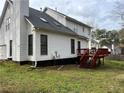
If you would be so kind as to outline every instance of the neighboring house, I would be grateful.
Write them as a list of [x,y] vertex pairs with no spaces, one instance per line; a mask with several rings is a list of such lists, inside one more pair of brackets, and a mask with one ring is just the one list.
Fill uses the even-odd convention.
[[45,8],[44,11],[40,11],[29,7],[29,0],[6,0],[2,14],[0,20],[0,59],[12,59],[12,60],[17,62],[34,61],[46,61],[56,59],[70,59],[77,58],[77,49],[84,48],[89,48],[90,37],[91,31],[91,27],[72,18],[65,15],[54,10],[49,8]]
[[109,52],[112,52],[112,49],[110,45],[106,46],[102,46],[102,48],[107,48]]
[[96,49],[100,48],[100,46],[97,40],[95,39],[91,39],[91,48],[96,48]]
[[115,48],[115,54],[117,54],[124,55],[124,44],[121,44]]
[[122,50],[123,48],[119,46],[116,46],[116,47],[112,45],[107,45],[109,46],[102,46],[102,48],[106,48],[110,51],[112,55],[121,55],[123,51]]

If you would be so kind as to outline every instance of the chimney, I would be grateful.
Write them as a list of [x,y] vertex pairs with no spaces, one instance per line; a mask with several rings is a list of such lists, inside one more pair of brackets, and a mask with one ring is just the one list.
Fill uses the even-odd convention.
[[41,7],[40,9],[41,13],[43,9]]
[[55,9],[57,12],[57,7]]
[[14,12],[13,16],[14,24],[13,23],[14,27],[13,27],[14,29],[13,34],[13,38],[14,42],[13,40],[14,45],[15,45],[13,50],[14,50],[13,56],[14,55],[15,55],[14,58],[14,60],[19,61],[23,61],[27,59],[26,56],[27,58],[27,52],[24,50],[27,50],[27,42],[23,42],[26,40],[27,40],[27,21],[25,20],[25,16],[29,16],[29,0],[13,0],[13,8],[14,6],[13,10],[14,8],[13,12],[14,10],[13,14]]
[[15,12],[17,12],[22,15],[25,16],[29,16],[29,0],[13,0],[14,4]]

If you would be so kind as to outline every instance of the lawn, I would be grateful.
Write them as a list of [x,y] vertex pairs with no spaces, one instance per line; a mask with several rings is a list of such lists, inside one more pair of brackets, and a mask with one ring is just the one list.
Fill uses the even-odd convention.
[[120,61],[114,61],[106,60],[105,65],[100,67],[96,69],[81,69],[76,65],[70,65],[64,66],[61,70],[57,70],[58,67],[54,66],[50,67],[43,67],[35,69],[31,69],[29,65],[27,65],[21,66],[15,63],[11,62],[0,62],[0,93],[124,93],[124,62]]

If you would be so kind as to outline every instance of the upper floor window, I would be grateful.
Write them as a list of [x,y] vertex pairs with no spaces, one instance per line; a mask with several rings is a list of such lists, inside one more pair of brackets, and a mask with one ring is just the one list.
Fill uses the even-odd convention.
[[82,29],[83,33],[85,30],[85,28],[83,26]]
[[88,31],[88,35],[92,34],[91,33],[91,29],[89,27]]
[[6,30],[9,30],[10,28],[11,18],[9,16],[6,20]]
[[73,23],[72,26],[74,32],[77,32],[78,30],[78,29],[77,25]]
[[74,26],[74,30],[76,33],[76,28]]

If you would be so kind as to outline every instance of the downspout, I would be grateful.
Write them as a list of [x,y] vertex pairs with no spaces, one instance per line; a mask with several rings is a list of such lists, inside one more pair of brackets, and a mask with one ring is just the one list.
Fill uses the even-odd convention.
[[33,42],[34,40],[33,44],[34,48],[34,62],[35,60],[34,64],[34,68],[38,67],[37,66],[37,44],[36,33],[36,29],[33,29],[34,35],[33,39],[34,38]]

